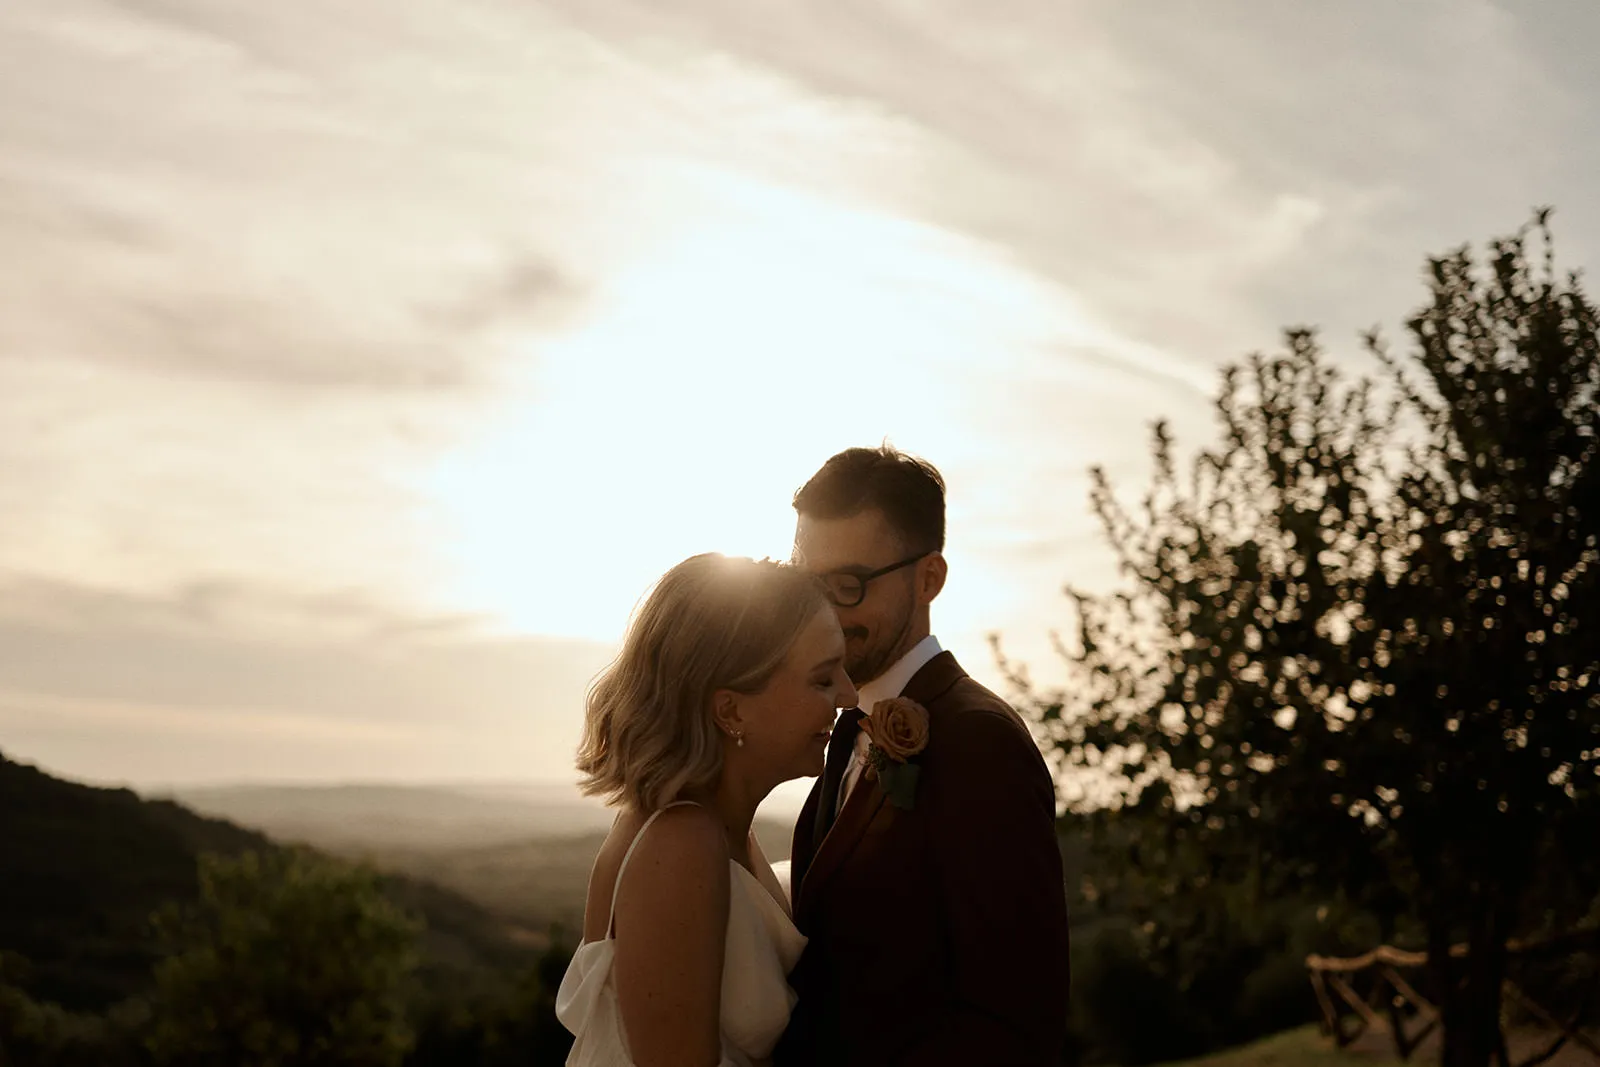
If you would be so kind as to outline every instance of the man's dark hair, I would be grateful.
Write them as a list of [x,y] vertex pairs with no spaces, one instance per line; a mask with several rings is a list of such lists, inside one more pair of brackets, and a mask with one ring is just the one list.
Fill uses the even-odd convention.
[[793,505],[798,513],[822,519],[848,518],[872,509],[880,510],[910,551],[942,551],[945,539],[945,482],[935,466],[885,444],[877,448],[850,448],[831,457],[794,496]]

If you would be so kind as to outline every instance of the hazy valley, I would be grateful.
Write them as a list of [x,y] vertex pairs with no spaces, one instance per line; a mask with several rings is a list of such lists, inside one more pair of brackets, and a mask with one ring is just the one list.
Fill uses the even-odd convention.
[[[508,923],[511,935],[525,944],[544,946],[553,924],[575,932],[581,924],[589,868],[612,821],[613,812],[565,784],[509,784],[429,786],[353,785],[335,786],[242,786],[176,790],[166,795],[196,812],[259,831],[280,842],[303,843],[344,856],[367,860],[380,869],[428,881],[457,893]],[[774,862],[788,857],[791,825],[766,816],[757,819],[756,832],[765,854]]]

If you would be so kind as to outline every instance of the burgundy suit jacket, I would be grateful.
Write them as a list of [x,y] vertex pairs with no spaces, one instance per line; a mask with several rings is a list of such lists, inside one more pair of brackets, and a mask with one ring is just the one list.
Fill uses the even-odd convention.
[[891,1067],[895,1065],[1055,1067],[1063,1061],[1069,990],[1068,931],[1062,862],[1055,835],[1055,791],[1047,767],[1026,725],[1004,701],[964,673],[952,655],[943,652],[917,672],[902,694],[929,709],[930,729],[912,811],[890,805],[876,781],[861,780],[830,826],[829,811],[858,728],[853,717],[841,717],[826,766],[801,812],[794,836],[791,872],[796,923],[809,940],[790,980],[800,999],[774,1058],[778,1067]]

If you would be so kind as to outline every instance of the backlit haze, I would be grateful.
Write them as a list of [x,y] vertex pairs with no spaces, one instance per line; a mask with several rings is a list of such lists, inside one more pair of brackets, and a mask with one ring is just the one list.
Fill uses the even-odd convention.
[[998,684],[984,635],[995,630],[1046,679],[1064,581],[1104,588],[1115,576],[1086,504],[1088,466],[1102,462],[1132,495],[1146,478],[1148,424],[1166,415],[1184,444],[1207,440],[1217,364],[1276,343],[1281,326],[1312,322],[1352,361],[1359,329],[1396,325],[1420,299],[1423,256],[1511,230],[1549,203],[1566,263],[1600,262],[1600,78],[1590,56],[1600,12],[1588,3],[1111,4],[553,0],[336,0],[285,5],[218,0],[10,0],[0,17],[0,751],[68,776],[147,787],[244,782],[568,780],[584,690],[654,576],[696,551],[788,556],[794,490],[836,449],[888,439],[939,464],[950,484],[950,586],[936,606],[935,630],[973,674]]

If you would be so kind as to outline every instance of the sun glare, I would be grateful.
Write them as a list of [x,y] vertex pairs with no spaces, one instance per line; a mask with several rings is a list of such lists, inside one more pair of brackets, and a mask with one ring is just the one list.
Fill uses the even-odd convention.
[[960,429],[968,379],[979,375],[1029,301],[960,243],[938,232],[877,213],[720,174],[716,202],[605,281],[586,320],[535,347],[523,386],[476,438],[429,471],[425,490],[442,514],[452,598],[520,632],[616,639],[638,599],[667,567],[699,551],[786,557],[792,533],[791,494],[824,458],[840,448],[884,439],[934,456],[948,450]]

